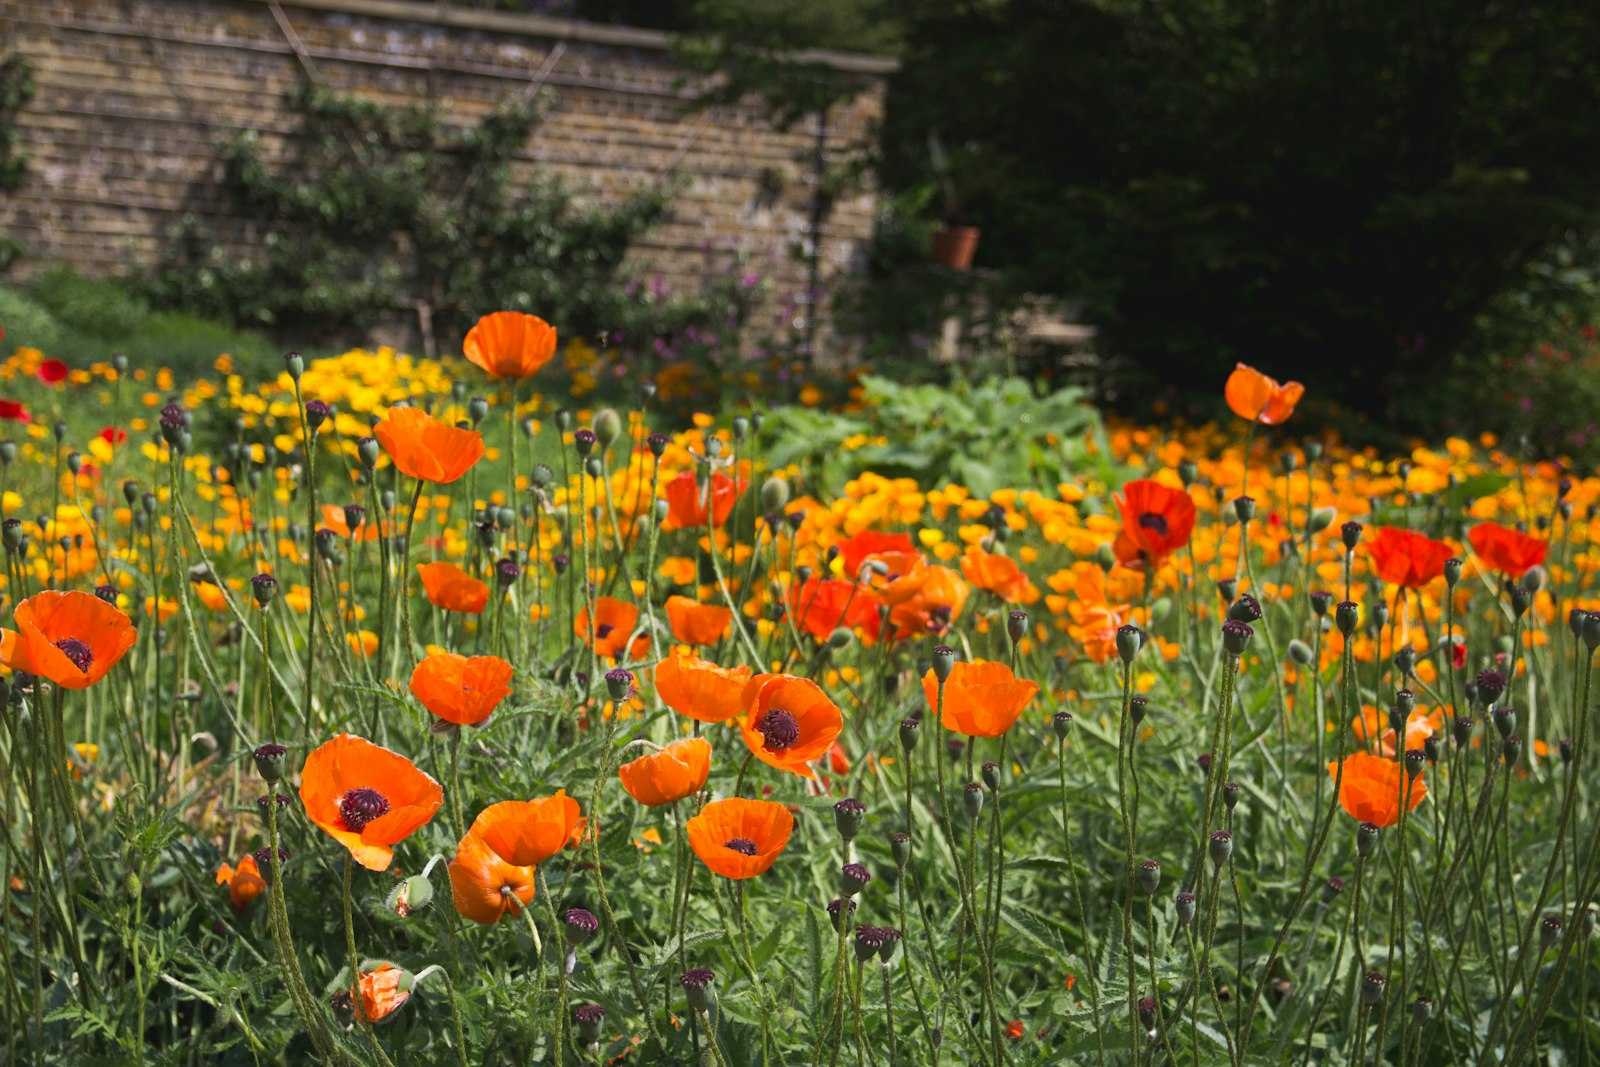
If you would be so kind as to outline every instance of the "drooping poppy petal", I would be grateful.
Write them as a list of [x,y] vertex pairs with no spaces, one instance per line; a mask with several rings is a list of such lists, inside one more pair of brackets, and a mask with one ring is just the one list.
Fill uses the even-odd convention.
[[752,674],[748,666],[724,668],[698,657],[691,648],[681,646],[674,649],[654,668],[653,679],[657,694],[665,705],[688,718],[707,723],[723,722],[736,716],[743,710],[742,693]]
[[422,582],[425,595],[429,602],[441,610],[474,615],[480,614],[487,605],[490,593],[488,584],[473,577],[455,564],[445,561],[417,565],[417,570]]
[[433,714],[442,720],[459,725],[476,725],[486,720],[511,690],[509,684],[513,676],[512,665],[500,657],[488,656],[467,657],[451,653],[438,653],[421,660],[413,670],[409,683],[410,692]]
[[537,373],[554,355],[557,345],[557,330],[543,319],[530,314],[510,311],[500,311],[481,317],[468,333],[463,342],[463,352],[467,359],[496,378],[527,378]]
[[752,878],[767,871],[786,846],[794,825],[794,818],[785,805],[770,801],[730,798],[709,803],[685,824],[690,847],[713,873],[735,880]]
[[668,598],[665,604],[665,611],[674,637],[684,645],[703,646],[714,644],[726,637],[731,627],[732,609],[717,605],[703,604],[689,597],[676,595]]
[[355,860],[371,870],[384,871],[393,860],[393,847],[430,820],[443,801],[440,785],[403,756],[352,734],[340,734],[310,753],[305,762],[299,794],[309,819],[350,851]]
[[508,864],[519,867],[534,866],[544,862],[570,843],[582,822],[577,802],[562,789],[551,796],[527,801],[509,800],[490,805],[473,820],[470,832]]
[[677,802],[696,793],[704,786],[710,770],[711,746],[705,738],[696,737],[677,740],[656,751],[622,765],[617,772],[624,788],[637,802],[649,807],[655,807]]
[[242,911],[257,897],[268,889],[253,856],[247,855],[235,866],[223,863],[216,874],[216,884],[228,886],[231,904],[236,911]]

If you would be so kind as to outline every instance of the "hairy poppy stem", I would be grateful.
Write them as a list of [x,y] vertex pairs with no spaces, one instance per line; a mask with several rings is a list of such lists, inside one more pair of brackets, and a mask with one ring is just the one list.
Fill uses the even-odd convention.
[[1073,851],[1066,773],[1067,740],[1064,736],[1060,741],[1058,751],[1058,775],[1062,823],[1062,836],[1071,894],[1076,905],[1079,928],[1088,942],[1088,966],[1084,969],[1090,995],[1092,1024],[1095,1039],[1097,1059],[1100,1067],[1105,1066],[1105,1053],[1095,960],[1097,954],[1096,941],[1087,922]]
[[393,1061],[388,1056],[375,1032],[372,1019],[368,1018],[360,987],[361,972],[355,943],[352,904],[352,878],[354,863],[353,858],[347,853],[344,859],[342,897],[344,929],[352,985],[351,990],[353,1012],[358,1023],[365,1033],[383,1067],[394,1067]]

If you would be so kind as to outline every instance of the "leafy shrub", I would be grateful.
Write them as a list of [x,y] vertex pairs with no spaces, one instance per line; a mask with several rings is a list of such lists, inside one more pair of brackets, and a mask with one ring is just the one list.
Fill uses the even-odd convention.
[[11,287],[0,287],[0,328],[5,331],[4,344],[7,352],[18,346],[36,347],[47,352],[57,351],[67,333],[53,315],[25,290]]
[[35,299],[62,323],[69,324],[72,330],[89,338],[115,342],[134,333],[148,314],[148,306],[128,292],[124,285],[114,280],[91,278],[66,268],[56,268],[41,273],[31,281],[31,286]]

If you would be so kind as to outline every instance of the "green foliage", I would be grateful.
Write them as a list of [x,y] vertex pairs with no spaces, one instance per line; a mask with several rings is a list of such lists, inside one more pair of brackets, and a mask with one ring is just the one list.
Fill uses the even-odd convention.
[[148,313],[148,307],[114,280],[94,279],[64,268],[55,268],[42,273],[31,280],[31,289],[36,300],[60,322],[69,323],[74,331],[88,338],[103,341],[116,341],[137,331]]
[[24,56],[12,53],[0,60],[0,190],[15,188],[21,182],[28,159],[28,153],[18,148],[15,113],[32,100],[36,93],[36,86],[31,77],[31,66]]
[[24,290],[4,286],[0,286],[0,326],[5,332],[4,343],[6,352],[17,346],[28,346],[51,352],[59,350],[66,332],[50,311]]

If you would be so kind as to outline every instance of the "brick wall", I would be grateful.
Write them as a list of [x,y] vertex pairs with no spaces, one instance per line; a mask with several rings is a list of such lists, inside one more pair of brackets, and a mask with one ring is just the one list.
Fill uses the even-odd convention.
[[[185,213],[211,215],[246,242],[257,237],[249,220],[225,217],[232,207],[216,193],[216,145],[242,128],[263,131],[269,149],[296,128],[284,92],[306,78],[388,104],[443,103],[450,121],[469,126],[507,95],[542,89],[553,93],[552,104],[515,164],[519,178],[545,167],[560,174],[582,199],[612,203],[633,190],[676,174],[688,179],[668,219],[631,252],[637,264],[677,289],[695,286],[708,266],[707,249],[742,248],[775,284],[775,304],[805,291],[806,268],[791,250],[809,242],[817,127],[814,118],[785,133],[772,129],[756,101],[699,112],[685,106],[698,89],[672,61],[665,36],[653,32],[396,0],[0,0],[0,49],[23,53],[33,64],[39,95],[19,116],[20,141],[33,156],[22,187],[0,196],[0,227],[31,247],[24,271],[53,260],[93,274],[126,274],[153,262]],[[820,59],[861,78],[862,93],[827,117],[827,157],[838,161],[865,145],[881,109],[885,61],[848,55],[819,55]],[[865,191],[837,203],[822,229],[822,283],[857,264],[873,218],[873,195]]]

